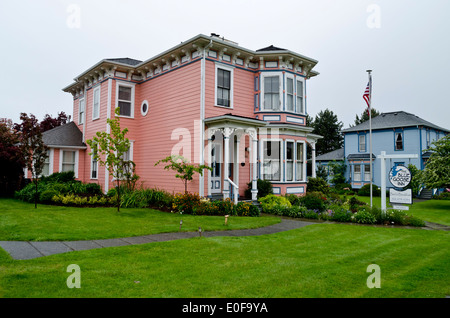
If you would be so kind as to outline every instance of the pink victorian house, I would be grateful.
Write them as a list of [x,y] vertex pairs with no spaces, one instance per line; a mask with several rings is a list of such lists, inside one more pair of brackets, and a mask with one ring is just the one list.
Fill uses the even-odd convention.
[[[62,90],[73,95],[73,122],[46,132],[43,137],[51,151],[45,173],[73,170],[80,181],[99,183],[105,192],[114,186],[104,167],[100,167],[89,154],[90,150],[85,141],[91,138],[98,131],[110,131],[105,119],[114,117],[116,107],[120,107],[121,126],[130,129],[127,135],[132,145],[127,156],[136,163],[136,172],[147,187],[154,187],[177,193],[184,191],[183,183],[161,166],[154,166],[157,161],[172,154],[182,155],[194,163],[210,165],[213,169],[202,176],[197,175],[189,185],[189,192],[196,192],[205,197],[232,197],[243,196],[248,183],[252,183],[252,199],[256,199],[256,182],[258,178],[272,181],[275,194],[303,194],[306,190],[306,147],[313,147],[320,137],[311,133],[312,128],[306,126],[307,103],[306,94],[306,81],[319,74],[313,69],[317,61],[286,49],[271,46],[255,51],[240,46],[236,43],[213,34],[209,36],[198,35],[145,61],[126,58],[103,59],[76,77],[73,82]],[[313,167],[316,156],[313,150]]]

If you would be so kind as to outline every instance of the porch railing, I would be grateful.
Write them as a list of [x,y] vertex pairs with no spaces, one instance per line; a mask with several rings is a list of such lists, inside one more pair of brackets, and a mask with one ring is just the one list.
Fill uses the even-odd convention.
[[234,198],[233,197],[234,204],[237,204],[238,202],[238,196],[239,190],[238,192],[239,187],[231,180],[228,177],[227,180],[234,188],[233,194]]

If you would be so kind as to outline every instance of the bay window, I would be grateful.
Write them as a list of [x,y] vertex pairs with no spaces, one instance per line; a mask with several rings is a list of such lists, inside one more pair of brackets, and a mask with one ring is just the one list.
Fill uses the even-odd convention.
[[280,181],[280,168],[281,142],[277,141],[265,140],[263,143],[263,179],[265,180]]
[[280,106],[280,77],[278,76],[268,76],[264,77],[264,109],[267,110],[279,110]]
[[296,181],[303,181],[304,179],[303,171],[304,167],[304,143],[297,142],[296,147]]
[[353,175],[354,181],[361,181],[361,165],[354,165],[354,173]]
[[297,106],[297,113],[304,114],[305,110],[304,109],[304,93],[303,82],[299,80],[297,80],[297,85],[296,90],[297,88],[296,96]]
[[75,173],[76,161],[76,153],[75,151],[61,150],[62,152],[61,171],[61,172],[74,171]]
[[294,142],[288,141],[286,143],[286,181],[293,181],[294,179]]
[[294,82],[293,78],[287,77],[286,82],[286,107],[287,111],[294,111]]

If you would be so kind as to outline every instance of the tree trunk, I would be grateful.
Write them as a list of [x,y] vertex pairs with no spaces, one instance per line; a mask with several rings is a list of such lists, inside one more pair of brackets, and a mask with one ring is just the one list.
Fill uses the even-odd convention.
[[117,212],[120,212],[121,197],[120,194],[120,182],[118,178],[117,183],[117,193],[118,197],[117,206]]
[[37,200],[38,190],[38,186],[37,179],[35,179],[35,209],[37,209]]

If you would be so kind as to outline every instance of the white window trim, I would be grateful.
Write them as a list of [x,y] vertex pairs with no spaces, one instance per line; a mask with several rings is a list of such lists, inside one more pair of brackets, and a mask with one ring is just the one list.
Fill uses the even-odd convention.
[[[230,109],[233,109],[234,103],[233,104],[234,80],[234,67],[232,67],[217,63],[215,63],[215,89],[214,106],[219,107]],[[218,75],[218,69],[227,70],[225,71],[230,71],[230,106],[226,106],[220,105],[217,104],[217,89],[218,83],[217,79]]]
[[[306,106],[305,108],[306,102],[306,96],[305,81],[303,77],[297,76],[294,82],[295,84],[295,89],[294,87],[295,93],[295,103],[294,110],[297,114],[301,114],[305,115],[306,113]],[[303,112],[298,112],[297,107],[297,98],[298,94],[297,89],[297,82],[302,82],[303,93],[302,98],[303,96]]]
[[[52,174],[53,172],[53,160],[54,156],[53,153],[53,149],[51,148],[48,150],[49,152],[48,158],[49,162],[49,172],[48,176]],[[39,177],[46,176],[41,173],[38,177]],[[33,159],[33,166],[34,168],[34,163],[35,161]],[[28,173],[25,173],[25,177],[27,174]],[[27,172],[29,171],[27,170],[26,170]]]
[[[296,144],[295,140],[289,139],[287,139],[283,142],[285,143],[284,150],[284,176],[283,180],[287,181],[285,182],[293,183],[295,182],[296,176],[295,171],[296,171],[295,167],[296,161],[295,157],[296,153]],[[287,143],[290,142],[293,144],[292,163],[292,180],[287,180],[287,161]]]
[[[297,140],[295,143],[294,147],[295,149],[294,156],[295,174],[294,178],[294,182],[306,182],[307,164],[307,155],[306,142],[303,140]],[[297,145],[298,143],[303,144],[303,159],[302,176],[303,176],[302,180],[297,180]]]
[[74,170],[75,178],[78,178],[78,174],[79,158],[79,151],[80,150],[67,148],[68,149],[60,149],[59,162],[59,172],[62,172],[63,158],[63,152],[66,151],[75,151],[75,163]]
[[284,152],[284,144],[283,139],[279,138],[263,138],[258,141],[259,147],[261,161],[260,168],[260,178],[263,179],[264,173],[264,159],[265,161],[264,153],[264,142],[268,141],[279,142],[280,144],[279,165],[279,170],[280,180],[269,180],[267,181],[274,182],[279,182],[277,183],[284,182],[284,177],[284,165],[282,155]]
[[[101,86],[99,85],[93,89],[92,102],[92,120],[96,120],[100,118],[101,102]],[[98,117],[94,117],[94,110],[95,96],[95,92],[98,91]]]
[[[282,102],[283,94],[283,76],[282,72],[261,72],[260,81],[261,96],[260,99],[261,107],[261,111],[266,112],[279,112],[283,111],[283,106]],[[279,78],[279,109],[266,109],[264,103],[265,103],[265,99],[264,92],[265,87],[264,83],[265,77],[274,77],[276,76],[280,77]]]
[[[130,154],[129,159],[130,161],[134,161],[134,154],[133,156],[134,150],[134,144],[135,140],[130,140],[130,149],[129,147]],[[116,171],[116,167],[114,167],[114,177],[112,178],[112,182],[116,181],[117,179],[115,177]],[[119,179],[122,180],[126,180],[123,178]],[[115,151],[115,154],[117,154],[117,151]]]
[[[359,134],[358,137],[358,152],[366,152],[366,135],[364,134]],[[364,141],[364,148],[365,149],[361,150],[361,137],[363,137]]]
[[135,98],[135,85],[130,83],[120,82],[122,81],[116,81],[116,89],[115,108],[117,108],[118,107],[119,99],[118,100],[119,86],[131,87],[131,114],[130,116],[120,115],[117,117],[128,118],[134,118],[134,114]]
[[[296,113],[296,102],[297,98],[296,91],[296,85],[297,83],[295,78],[294,75],[287,73],[286,73],[284,86],[285,88],[285,111],[293,113]],[[293,84],[292,93],[293,101],[292,110],[288,110],[288,91],[287,86],[288,78],[291,79],[292,79],[292,86]]]
[[[147,100],[143,100],[145,101],[142,101],[140,109],[141,113],[141,114],[144,118],[148,113],[149,109],[149,104]],[[144,113],[143,109],[143,105],[145,104],[147,105],[147,109]]]
[[99,168],[100,166],[98,160],[97,163],[97,175],[94,179],[92,176],[93,166],[93,159],[94,155],[92,154],[90,157],[90,173],[89,178],[92,180],[98,180],[99,174]]
[[[85,121],[86,105],[84,96],[83,98],[79,99],[78,112],[78,124],[80,125],[84,125]],[[80,117],[81,112],[81,108],[80,110],[81,104],[83,101],[84,107],[83,112],[81,116]]]

